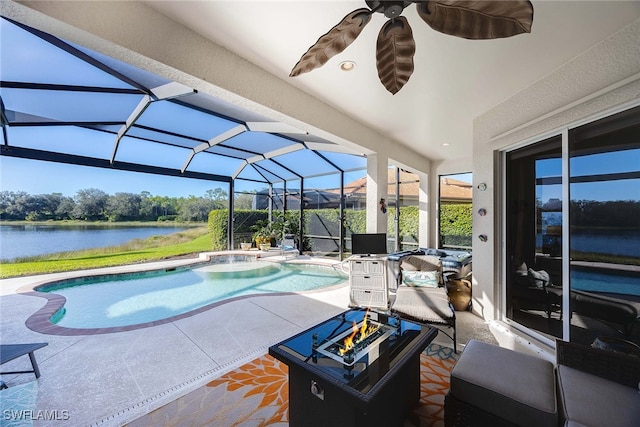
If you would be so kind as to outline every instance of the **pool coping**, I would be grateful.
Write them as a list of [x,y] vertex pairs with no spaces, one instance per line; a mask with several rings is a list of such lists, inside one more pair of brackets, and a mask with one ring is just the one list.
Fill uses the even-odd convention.
[[[96,328],[69,328],[53,324],[50,320],[66,303],[66,297],[55,293],[38,292],[36,288],[63,281],[86,277],[95,277],[167,270],[166,266],[158,266],[158,262],[151,264],[132,264],[123,270],[122,266],[118,266],[117,271],[109,273],[110,269],[116,269],[116,267],[96,270],[74,271],[70,277],[62,278],[52,277],[22,286],[16,290],[16,294],[47,299],[46,304],[26,319],[25,325],[30,329],[36,332],[51,335],[69,336],[96,335],[132,331],[165,324],[191,317],[227,303],[255,297],[256,294],[244,295],[230,298],[203,306],[185,313],[154,321],[125,326]],[[277,257],[254,251],[221,251],[201,253],[197,258],[191,258],[169,268],[185,268],[203,264],[210,263],[213,257],[235,255],[255,256],[257,261],[283,263],[314,265],[337,268],[346,273],[341,267],[342,262],[334,260],[320,260],[316,258],[298,257],[291,259]],[[334,290],[348,285],[348,277],[345,282],[320,289],[296,292],[278,292],[259,294],[259,296],[270,296],[301,295]]]

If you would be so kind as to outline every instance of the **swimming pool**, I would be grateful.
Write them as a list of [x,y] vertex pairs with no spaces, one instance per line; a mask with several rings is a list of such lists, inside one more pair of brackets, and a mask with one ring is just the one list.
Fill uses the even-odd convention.
[[261,261],[222,263],[218,262],[186,268],[73,279],[37,287],[36,291],[62,295],[66,300],[64,306],[51,317],[50,322],[65,328],[111,328],[149,323],[175,317],[224,300],[250,295],[312,291],[343,283],[348,277],[339,270],[324,266],[304,264],[284,264]]

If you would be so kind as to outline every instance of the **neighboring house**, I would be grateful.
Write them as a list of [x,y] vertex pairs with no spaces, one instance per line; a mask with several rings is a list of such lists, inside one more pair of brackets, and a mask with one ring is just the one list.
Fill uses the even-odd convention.
[[[400,169],[400,192],[400,206],[409,206],[418,204],[419,188],[419,177],[412,173]],[[366,204],[367,176],[362,177],[344,185],[344,191],[348,204],[357,209],[364,209]],[[387,174],[387,199],[386,201],[388,206],[395,206],[396,180],[396,168],[389,168]]]
[[[441,179],[440,192],[440,199],[441,203],[472,203],[472,184],[451,178],[444,177]],[[400,206],[414,206],[418,204],[419,198],[419,177],[415,174],[400,169],[399,183]],[[344,192],[346,199],[346,206],[350,208],[359,209],[364,209],[366,204],[366,196],[367,176],[362,177],[344,185]],[[388,184],[387,193],[387,206],[395,206],[396,202],[396,173],[394,168],[389,168],[387,179]],[[327,193],[339,193],[339,189],[327,190]]]
[[[340,200],[339,189],[337,193],[330,190],[305,189],[303,196],[303,207],[306,209],[338,208]],[[265,189],[257,192],[254,197],[252,205],[252,209],[268,209],[269,205],[269,190]],[[287,197],[287,209],[296,210],[300,209],[300,198],[299,191],[293,191]],[[272,197],[273,201],[272,209],[282,209],[283,197],[282,199],[283,188],[274,188]]]
[[[440,187],[440,203],[472,203],[472,184],[451,178],[442,177]],[[414,206],[418,204],[419,200],[419,177],[415,174],[400,169],[399,189],[400,201],[400,206]],[[365,176],[344,185],[344,190],[347,206],[352,207],[356,209],[365,207],[366,197],[366,186],[367,178]],[[387,206],[395,206],[396,202],[396,176],[395,169],[389,169],[387,180],[388,184],[387,195]],[[329,192],[339,192],[339,190],[329,190]]]
[[440,203],[472,203],[472,184],[462,181],[447,177],[442,177],[440,181]]

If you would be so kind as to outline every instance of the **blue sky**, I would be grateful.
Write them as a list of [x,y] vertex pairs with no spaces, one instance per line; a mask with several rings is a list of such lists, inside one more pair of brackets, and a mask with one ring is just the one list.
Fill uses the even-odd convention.
[[[591,175],[623,173],[640,171],[640,149],[625,150],[574,157],[570,161],[570,172],[572,176],[587,176]],[[573,200],[595,200],[599,201],[640,200],[640,179],[625,179],[621,180],[572,184],[570,188],[570,195]],[[540,178],[561,176],[562,170],[561,158],[536,161],[536,176]],[[562,199],[562,189],[560,185],[545,186],[541,199],[544,203],[551,198]]]

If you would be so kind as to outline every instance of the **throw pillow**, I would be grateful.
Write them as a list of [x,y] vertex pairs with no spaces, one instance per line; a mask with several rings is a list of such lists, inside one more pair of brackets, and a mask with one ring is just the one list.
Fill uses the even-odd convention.
[[439,272],[435,271],[406,271],[402,273],[403,283],[408,286],[419,287],[438,287],[440,282]]
[[529,267],[528,272],[528,276],[531,283],[533,285],[536,287],[541,288],[550,284],[550,277],[548,273],[544,270],[536,271]]
[[400,267],[402,271],[438,271],[442,269],[442,263],[440,259],[432,256],[413,256],[413,255],[402,259]]
[[2,426],[21,427],[32,426],[33,422],[32,418],[35,413],[36,407],[36,401],[38,389],[38,385],[37,380],[9,387],[0,391],[0,407],[3,419]]

